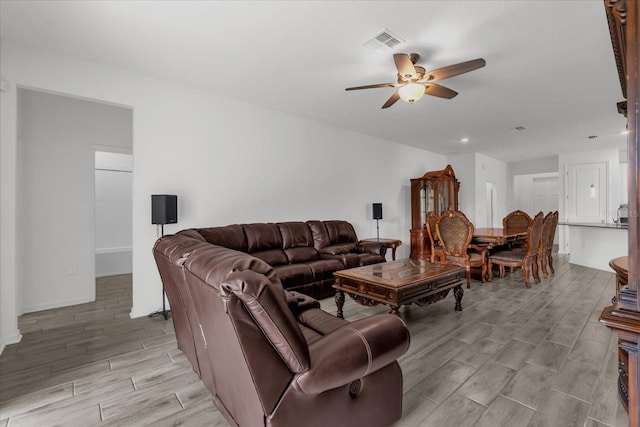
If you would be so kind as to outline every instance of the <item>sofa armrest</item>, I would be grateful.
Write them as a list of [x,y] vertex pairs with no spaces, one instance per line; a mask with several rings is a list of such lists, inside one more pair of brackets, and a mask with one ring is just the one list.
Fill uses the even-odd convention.
[[384,257],[387,251],[387,247],[385,243],[360,241],[357,245],[357,250],[362,253],[370,253],[380,255]]
[[285,294],[287,299],[288,306],[292,313],[296,316],[306,310],[313,308],[320,308],[320,302],[317,300],[309,296],[296,291],[289,291],[285,290]]
[[297,375],[295,379],[298,388],[306,394],[316,394],[348,384],[373,372],[395,361],[408,350],[410,341],[409,332],[405,324],[399,317],[389,314],[380,314],[348,324],[332,332],[310,345],[309,349],[311,358],[310,369]]

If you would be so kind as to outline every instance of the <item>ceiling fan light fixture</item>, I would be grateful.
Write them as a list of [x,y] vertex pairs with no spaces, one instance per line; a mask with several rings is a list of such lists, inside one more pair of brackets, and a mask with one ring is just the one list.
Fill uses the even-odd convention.
[[398,90],[399,98],[406,102],[412,103],[420,99],[424,95],[425,91],[425,86],[417,83],[407,83]]

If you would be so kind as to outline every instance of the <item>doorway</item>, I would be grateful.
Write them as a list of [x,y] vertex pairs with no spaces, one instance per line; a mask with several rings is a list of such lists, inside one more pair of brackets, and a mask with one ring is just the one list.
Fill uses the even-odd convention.
[[95,276],[100,277],[132,273],[132,196],[133,156],[127,153],[100,151],[96,150],[94,158],[95,163],[94,178],[95,270]]
[[20,281],[17,312],[26,313],[94,301],[96,292],[94,203],[95,199],[95,150],[132,153],[133,125],[133,110],[128,107],[32,89],[18,88],[18,134],[16,180],[18,213],[16,232],[16,273]]

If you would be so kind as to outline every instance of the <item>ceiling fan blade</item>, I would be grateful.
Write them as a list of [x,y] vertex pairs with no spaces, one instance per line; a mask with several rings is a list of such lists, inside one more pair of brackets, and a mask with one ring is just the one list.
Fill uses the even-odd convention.
[[425,86],[425,94],[438,97],[449,99],[453,98],[457,96],[458,92],[443,86],[434,83],[430,83]]
[[400,76],[402,76],[406,79],[416,79],[417,75],[414,65],[408,55],[403,53],[397,53],[393,55],[396,67]]
[[442,80],[475,70],[486,65],[486,61],[481,58],[471,60],[437,69],[426,73],[424,78],[419,81],[420,83]]
[[390,107],[397,102],[400,98],[398,91],[396,91],[385,103],[385,104],[380,108],[385,109]]
[[376,84],[361,86],[355,87],[351,87],[344,89],[347,91],[365,89],[377,88],[390,87],[395,87],[399,85],[395,83],[384,83],[382,84]]

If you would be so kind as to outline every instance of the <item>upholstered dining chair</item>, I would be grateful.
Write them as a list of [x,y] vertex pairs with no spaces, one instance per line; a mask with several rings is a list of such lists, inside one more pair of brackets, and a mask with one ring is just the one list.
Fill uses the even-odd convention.
[[443,249],[438,239],[436,229],[436,224],[439,217],[433,212],[427,212],[426,225],[428,236],[430,240],[431,251],[430,260],[432,263],[435,262],[436,258],[441,262],[444,255],[443,254]]
[[532,219],[526,212],[520,210],[516,210],[511,212],[504,217],[502,221],[504,229],[507,229],[516,232],[522,232],[526,231]]
[[476,246],[471,244],[474,231],[474,227],[462,211],[446,211],[436,220],[436,230],[438,238],[442,246],[443,255],[441,259],[441,263],[452,263],[465,267],[466,271],[467,284],[467,288],[470,288],[471,268],[481,268],[481,281],[486,282],[487,268],[487,249]]
[[552,252],[558,220],[558,210],[547,214],[544,219],[543,226],[542,235],[538,257],[538,261],[544,277],[548,277],[549,274],[547,270],[547,265],[553,275],[555,272],[553,266]]
[[[521,210],[515,210],[506,215],[502,220],[503,228],[511,232],[525,232],[530,224],[532,219],[527,213]],[[511,247],[516,247],[525,248],[527,242],[517,241],[508,245]],[[513,267],[510,267],[510,272],[513,272]]]
[[491,280],[492,276],[492,270],[493,264],[498,264],[500,271],[500,277],[504,277],[504,270],[505,266],[522,268],[526,288],[532,287],[529,281],[529,273],[532,273],[535,283],[540,283],[538,271],[538,249],[541,241],[544,217],[542,212],[538,212],[527,228],[526,247],[507,248],[503,250],[499,250],[489,255],[488,260],[488,273]]

